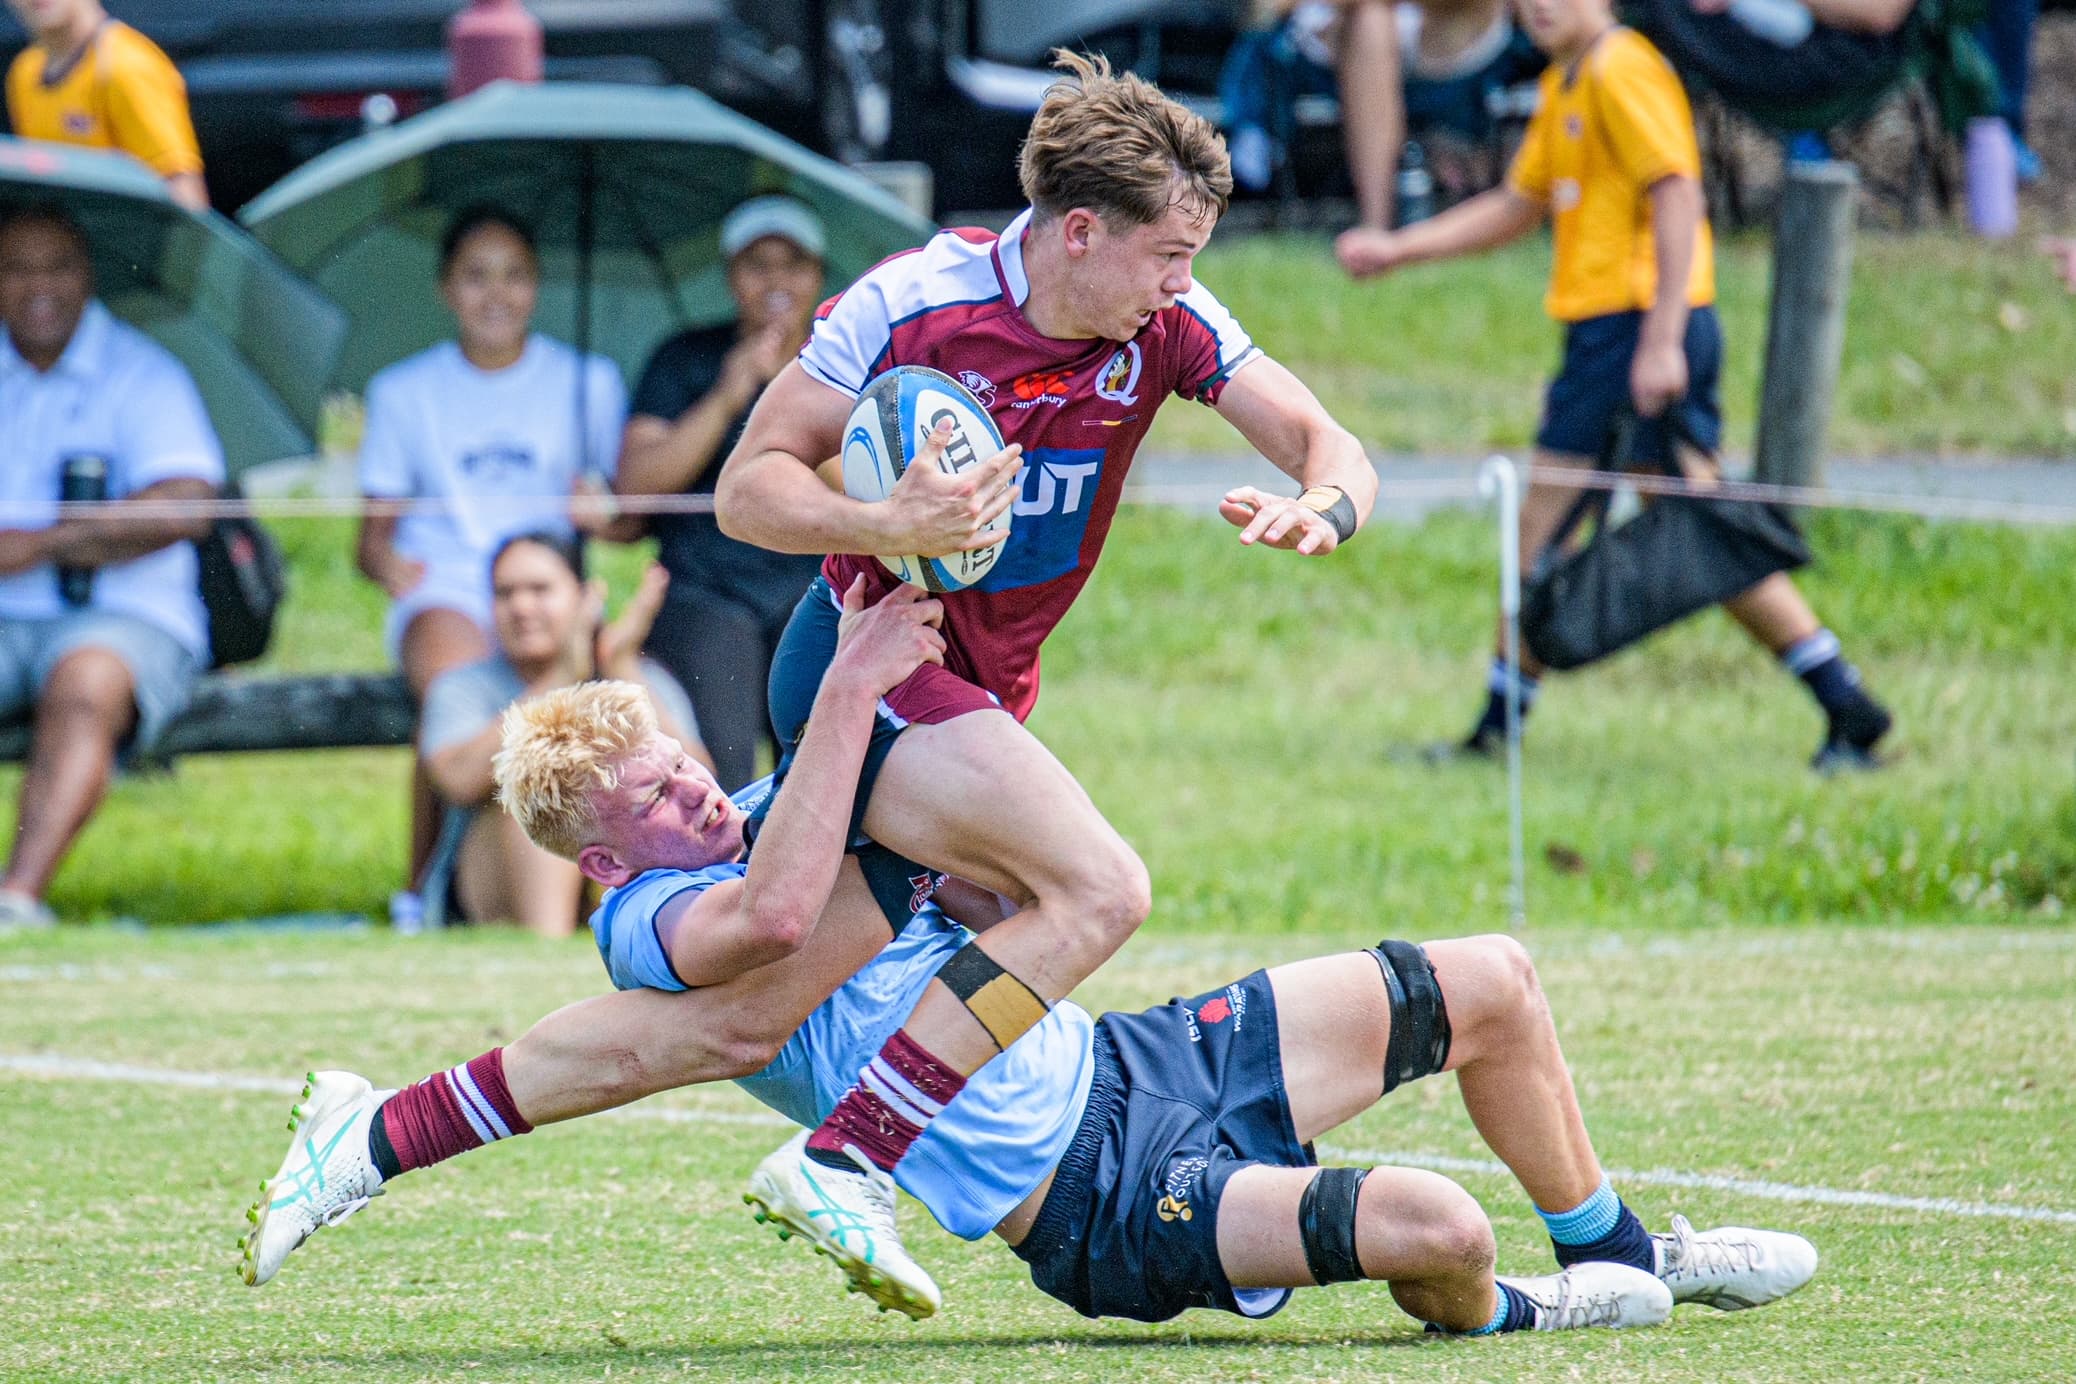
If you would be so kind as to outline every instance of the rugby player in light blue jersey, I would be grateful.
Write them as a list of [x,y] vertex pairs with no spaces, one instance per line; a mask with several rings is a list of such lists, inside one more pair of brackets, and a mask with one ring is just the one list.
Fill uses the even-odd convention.
[[[240,1273],[263,1283],[308,1235],[357,1211],[403,1170],[674,1085],[730,1077],[796,1123],[817,1124],[865,1070],[891,1108],[932,1115],[891,1178],[873,1168],[874,1212],[865,1218],[791,1180],[798,1153],[774,1153],[751,1180],[761,1214],[827,1248],[862,1292],[917,1317],[938,1307],[937,1288],[911,1264],[889,1264],[896,1180],[953,1233],[973,1239],[995,1230],[1029,1264],[1037,1286],[1086,1315],[1161,1320],[1194,1306],[1264,1317],[1301,1285],[1381,1279],[1413,1318],[1456,1333],[1656,1324],[1681,1300],[1734,1309],[1770,1302],[1809,1281],[1817,1254],[1800,1236],[1734,1228],[1649,1234],[1608,1184],[1587,1136],[1545,999],[1525,950],[1505,936],[1377,947],[1280,966],[1191,999],[1098,1020],[1063,1002],[939,1110],[874,1059],[945,957],[972,939],[947,908],[981,926],[1000,917],[999,901],[868,848],[846,857],[847,795],[803,792],[840,778],[870,730],[870,682],[926,655],[931,602],[900,594],[865,613],[853,608],[787,792],[726,805],[697,766],[681,764],[634,687],[601,682],[553,692],[511,712],[499,768],[501,796],[532,836],[612,887],[592,924],[616,993],[552,1015],[516,1042],[393,1094],[343,1072],[316,1074],[289,1155],[254,1211]],[[1478,1132],[1516,1175],[1551,1232],[1560,1273],[1496,1279],[1494,1235],[1480,1205],[1454,1182],[1426,1170],[1313,1167],[1311,1143],[1404,1082],[1452,1070]],[[739,972],[739,926],[771,887],[795,890],[785,916],[820,916],[785,959]],[[763,819],[749,862],[713,851],[718,823]]]

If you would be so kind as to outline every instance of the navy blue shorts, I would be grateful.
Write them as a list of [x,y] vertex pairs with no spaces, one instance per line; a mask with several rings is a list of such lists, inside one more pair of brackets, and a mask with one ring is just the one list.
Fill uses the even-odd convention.
[[[889,849],[869,841],[853,841],[848,851],[859,863],[863,877],[886,918],[894,935],[898,936],[946,878]],[[774,777],[765,781],[761,795],[752,800],[736,799],[745,808],[745,838],[750,854],[754,854],[755,842],[776,801],[781,786]]]
[[1030,1265],[1035,1286],[1086,1316],[1162,1321],[1196,1306],[1264,1318],[1288,1302],[1289,1289],[1235,1290],[1227,1280],[1217,1250],[1217,1216],[1223,1190],[1234,1172],[1257,1163],[1281,1167],[1309,1167],[1315,1160],[1296,1134],[1284,1088],[1275,1004],[1267,973],[1259,970],[1237,983],[1188,1001],[1178,999],[1138,1014],[1107,1014],[1095,1026],[1095,1073],[1086,1113],[1058,1168],[1038,1217],[1016,1253]]
[[[1620,411],[1630,406],[1630,373],[1644,314],[1630,311],[1581,320],[1567,325],[1561,369],[1548,386],[1544,414],[1535,442],[1545,450],[1593,458],[1600,455]],[[1713,452],[1720,447],[1721,429],[1718,389],[1723,346],[1719,320],[1712,305],[1692,310],[1683,339],[1689,372],[1688,394],[1672,407],[1681,413],[1693,439]],[[1659,465],[1667,458],[1666,429],[1662,419],[1641,419],[1634,438],[1633,464]]]
[[[768,685],[768,712],[779,738],[780,756],[773,778],[781,786],[787,777],[826,670],[835,653],[842,606],[824,577],[818,575],[795,607],[773,656]],[[939,665],[927,663],[882,698],[861,771],[850,820],[853,842],[864,842],[862,822],[877,777],[896,739],[912,724],[937,724],[977,710],[1001,709],[994,695]]]

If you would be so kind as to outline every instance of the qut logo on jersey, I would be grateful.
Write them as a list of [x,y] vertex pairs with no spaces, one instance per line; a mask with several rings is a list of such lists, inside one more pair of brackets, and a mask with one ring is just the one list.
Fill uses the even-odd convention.
[[1092,461],[1072,461],[1050,459],[1059,455],[1042,452],[1033,457],[1033,463],[1020,467],[1017,480],[1019,492],[1011,505],[1015,518],[1058,512],[1071,515],[1081,510],[1090,496],[1088,484],[1100,472],[1102,452],[1094,452]]
[[1038,448],[1028,453],[1018,476],[1018,492],[1011,505],[1014,519],[1009,540],[993,569],[977,585],[980,590],[1000,591],[1038,584],[1063,575],[1075,568],[1099,490],[1106,453],[1101,448],[1073,449]]

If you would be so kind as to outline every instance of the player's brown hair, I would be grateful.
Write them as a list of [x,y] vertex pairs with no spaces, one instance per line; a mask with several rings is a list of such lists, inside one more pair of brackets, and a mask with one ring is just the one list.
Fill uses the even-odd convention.
[[1054,49],[1052,63],[1067,75],[1048,89],[1023,144],[1018,165],[1022,190],[1041,218],[1057,217],[1078,206],[1093,210],[1107,221],[1145,225],[1159,220],[1170,206],[1183,205],[1197,215],[1223,215],[1233,191],[1230,163],[1224,141],[1211,124],[1133,73],[1114,74],[1106,57]]
[[537,846],[570,860],[593,841],[599,823],[594,793],[617,788],[622,761],[659,728],[647,690],[626,681],[592,681],[558,689],[513,704],[504,712],[501,725],[502,747],[492,760],[497,799]]

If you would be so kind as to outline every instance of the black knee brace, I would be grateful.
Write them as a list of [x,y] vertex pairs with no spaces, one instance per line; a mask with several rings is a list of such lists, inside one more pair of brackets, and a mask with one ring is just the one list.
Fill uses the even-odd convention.
[[1452,1037],[1442,993],[1430,962],[1421,948],[1407,942],[1387,940],[1368,950],[1377,959],[1387,988],[1390,1006],[1390,1032],[1382,1087],[1386,1095],[1402,1083],[1440,1072],[1446,1063]]
[[1321,1169],[1304,1190],[1299,1206],[1299,1225],[1302,1244],[1310,1273],[1319,1285],[1364,1279],[1357,1252],[1356,1219],[1360,1186],[1370,1170],[1337,1167]]

